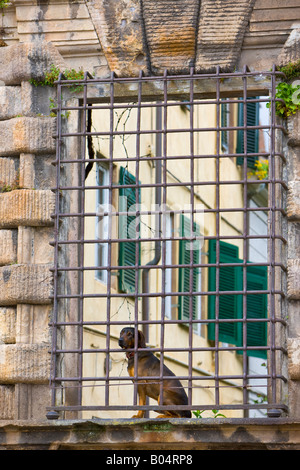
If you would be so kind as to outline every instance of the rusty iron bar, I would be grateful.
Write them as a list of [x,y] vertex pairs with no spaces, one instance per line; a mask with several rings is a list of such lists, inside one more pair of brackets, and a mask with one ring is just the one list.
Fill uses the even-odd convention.
[[[52,322],[51,373],[50,377],[51,403],[49,410],[58,412],[93,410],[173,410],[176,406],[139,406],[137,402],[137,382],[139,378],[137,370],[137,354],[135,354],[133,384],[133,405],[111,404],[110,387],[130,379],[126,377],[110,375],[109,354],[124,352],[110,346],[111,326],[133,325],[136,335],[139,326],[160,325],[160,346],[150,349],[160,355],[160,372],[156,378],[160,383],[160,395],[163,396],[163,360],[165,352],[188,352],[187,373],[177,378],[187,381],[188,405],[179,409],[218,409],[243,410],[246,414],[252,409],[272,410],[273,415],[288,410],[277,393],[278,381],[286,381],[278,363],[278,352],[286,356],[286,351],[276,340],[276,324],[286,326],[285,320],[276,314],[276,296],[285,298],[285,292],[277,288],[275,282],[276,269],[286,272],[285,261],[276,258],[275,241],[286,243],[286,237],[276,231],[276,216],[286,217],[285,210],[276,202],[275,189],[278,184],[284,192],[287,188],[286,182],[275,170],[275,159],[279,157],[284,165],[286,161],[284,154],[274,147],[277,132],[285,133],[285,129],[276,119],[276,80],[284,75],[274,70],[262,74],[251,72],[245,67],[242,72],[223,73],[218,66],[215,73],[198,75],[191,69],[189,75],[177,76],[167,75],[152,77],[119,78],[113,73],[106,79],[94,78],[86,72],[83,80],[67,80],[61,74],[57,82],[57,115],[56,158],[53,162],[56,172],[54,227],[54,268],[53,315]],[[109,216],[108,238],[103,239],[86,237],[84,220],[89,217],[95,217],[98,213],[85,211],[86,192],[98,190],[99,186],[86,184],[84,173],[85,163],[108,163],[109,183],[101,188],[109,191],[109,207],[113,206],[113,192],[123,188],[133,188],[137,201],[139,191],[146,187],[162,193],[162,201],[166,206],[168,188],[187,187],[190,193],[190,216],[193,223],[196,212],[195,205],[196,191],[208,186],[215,187],[215,207],[204,207],[203,212],[215,216],[216,234],[203,236],[204,240],[216,240],[216,263],[194,262],[192,253],[188,264],[168,263],[166,259],[166,244],[170,239],[161,233],[161,226],[154,236],[133,239],[136,263],[132,266],[120,266],[113,261],[113,245],[127,240],[113,235],[111,221]],[[267,262],[253,262],[251,266],[266,266],[269,271],[269,284],[266,290],[247,290],[247,253],[249,240],[267,239],[270,249]],[[247,172],[247,160],[258,155],[269,160],[270,174],[264,181],[269,193],[268,206],[249,208],[247,189],[249,185],[260,185],[259,181],[250,181]],[[220,296],[240,295],[244,298],[242,318],[226,319],[218,317]],[[225,267],[240,266],[243,272],[243,290],[220,291],[220,266]],[[247,317],[247,297],[248,293],[269,295],[269,314],[268,318],[252,319]],[[270,121],[268,125],[247,126],[247,103],[271,103]],[[220,263],[220,240],[241,240],[243,244],[243,258],[241,263]],[[243,126],[221,125],[221,108],[225,94],[227,104],[244,103]],[[176,269],[189,268],[189,291],[183,292],[175,289],[166,293],[166,273],[169,268]],[[171,348],[165,345],[166,327],[171,324],[188,325],[188,347]],[[219,344],[220,326],[224,323],[243,323],[242,346],[236,346]],[[189,319],[164,318],[167,296],[176,299],[182,296],[189,297]],[[102,382],[105,390],[104,403],[89,406],[81,404],[83,384],[91,381]],[[247,346],[247,328],[252,322],[269,324],[270,340],[266,346]],[[215,296],[216,313],[214,319],[192,317],[193,296],[210,297]],[[112,291],[112,277],[115,271],[131,269],[135,272],[135,291],[129,293]],[[268,373],[258,375],[249,373],[247,353],[253,350],[267,350],[270,358]],[[107,243],[107,266],[85,266],[85,245],[100,243]],[[84,354],[105,353],[105,376],[85,377],[83,365]],[[216,268],[216,290],[193,289],[194,268]],[[193,375],[193,352],[209,351],[214,355],[215,371],[208,375]],[[247,131],[270,131],[270,151],[247,153]],[[84,272],[107,270],[107,289],[105,293],[86,293]],[[106,348],[84,348],[84,328],[99,325],[106,326]],[[221,152],[221,137],[223,131],[244,133],[244,149],[242,154]],[[237,184],[243,186],[243,207],[222,207],[221,186]],[[224,351],[241,352],[243,374],[225,374],[221,371],[220,354]],[[86,155],[86,138],[101,136],[109,139],[109,158],[96,157],[92,160]],[[244,163],[240,179],[225,180],[221,178],[220,164],[223,158],[243,157]],[[109,131],[100,130],[86,131],[86,117],[88,110],[109,110]],[[265,386],[270,392],[267,404],[249,404],[249,379],[267,379]],[[135,162],[136,184],[122,185],[114,181],[114,163]],[[216,105],[216,125],[211,127],[196,127],[194,120],[194,108],[210,104]],[[193,345],[193,326],[215,324],[215,344],[201,347]],[[168,128],[168,110],[175,106],[189,106],[190,115],[188,128]],[[136,130],[114,129],[114,112],[125,107],[136,110]],[[106,298],[106,319],[86,320],[84,313],[85,299]],[[216,151],[212,154],[197,154],[194,147],[194,135],[204,132],[214,132],[216,137]],[[242,231],[237,235],[225,235],[221,233],[221,221],[224,214],[241,212],[243,218]],[[148,274],[153,270],[161,270],[161,289],[156,292],[140,292],[139,273],[143,270]],[[174,134],[189,134],[189,150],[187,155],[168,155],[167,136]],[[114,154],[114,138],[131,135],[136,137],[136,156],[121,157]],[[168,181],[168,162],[187,160],[190,166],[190,177],[188,181]],[[267,234],[249,234],[249,216],[253,212],[269,212],[269,228]],[[223,403],[220,394],[225,380],[236,380],[235,385],[242,390],[242,402],[234,405]],[[199,382],[211,380],[215,398],[213,404],[195,404],[193,391]],[[215,160],[215,179],[199,181],[195,178],[195,162],[201,159]],[[112,299],[133,300],[132,318],[120,321],[113,318]],[[156,129],[141,129],[141,111],[148,108],[162,111],[162,121]],[[147,305],[151,298],[161,298],[162,317],[158,320],[150,318],[147,311],[140,320],[139,298]],[[145,161],[154,162],[161,173],[155,182],[139,182],[140,164]],[[139,246],[141,242],[156,242],[157,254],[155,263],[142,264],[139,260]],[[161,149],[153,156],[141,155],[140,138],[148,133],[157,138]],[[76,106],[63,103],[63,92],[72,83],[84,85]],[[60,282],[62,273],[78,272],[78,292],[68,294]],[[62,115],[64,111],[77,112],[83,126],[76,132],[63,125]],[[63,319],[60,309],[72,299],[78,300],[78,320]],[[78,404],[59,403],[57,394],[68,388],[70,383],[77,391]],[[78,246],[78,266],[63,262],[59,251],[70,246]],[[61,364],[67,354],[78,355],[76,374],[63,375]],[[61,340],[64,328],[77,328],[78,348],[65,346]],[[72,137],[81,138],[81,150],[78,159],[67,153],[63,142]],[[63,184],[62,175],[72,165],[78,165],[80,184]],[[67,211],[61,202],[67,193],[70,198],[73,191],[79,194],[79,211]],[[78,236],[70,239],[60,226],[70,218],[77,218]],[[160,85],[159,101],[148,103],[149,95],[143,93],[150,83],[153,91]],[[198,85],[202,80],[210,81],[206,100]],[[125,212],[108,210],[103,215],[121,217]],[[233,79],[241,79],[230,92],[228,82]],[[161,217],[162,211],[150,210],[151,215]],[[138,218],[146,212],[138,209],[133,214]],[[174,235],[171,242],[179,242],[184,237]],[[104,96],[95,95],[95,90],[103,90]],[[262,90],[259,98],[252,93]]]

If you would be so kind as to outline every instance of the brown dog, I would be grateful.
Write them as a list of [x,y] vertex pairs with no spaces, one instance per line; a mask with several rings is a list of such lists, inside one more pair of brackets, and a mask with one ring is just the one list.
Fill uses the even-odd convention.
[[[163,379],[163,400],[160,399],[160,381],[142,379],[138,381],[138,387],[139,405],[143,407],[146,403],[146,396],[150,397],[157,400],[158,404],[165,405],[187,405],[188,401],[187,396],[179,380],[177,379]],[[141,351],[137,352],[138,357],[137,366],[137,376],[143,377],[160,376],[160,362],[158,358],[150,351]],[[122,329],[120,333],[119,346],[124,349],[134,349],[135,339],[135,329],[128,327]],[[182,417],[188,418],[192,416],[190,410],[166,410],[163,414],[158,416],[159,418]],[[132,378],[134,375],[134,351],[128,351],[126,355],[128,359],[128,373]],[[145,338],[142,332],[138,330],[138,348],[146,348]],[[175,377],[172,371],[163,364],[163,377],[170,376]],[[140,410],[133,418],[142,418],[144,415],[144,410]]]

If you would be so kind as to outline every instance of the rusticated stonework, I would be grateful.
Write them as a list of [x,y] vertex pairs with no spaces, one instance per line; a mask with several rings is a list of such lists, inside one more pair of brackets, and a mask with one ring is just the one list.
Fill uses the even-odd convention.
[[233,70],[239,57],[245,32],[254,4],[254,0],[245,0],[237,2],[230,0],[217,1],[209,0],[160,0],[128,0],[124,1],[114,0],[91,0],[88,4],[89,11],[110,69],[120,76],[137,76],[141,70],[147,74],[162,74],[166,68],[171,73],[186,73],[192,65],[198,71],[207,71],[213,69],[218,65],[224,70]]

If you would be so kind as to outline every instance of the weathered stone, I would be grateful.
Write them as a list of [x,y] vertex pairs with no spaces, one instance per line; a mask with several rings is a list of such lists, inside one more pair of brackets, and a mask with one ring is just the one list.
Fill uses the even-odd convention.
[[14,419],[14,402],[15,398],[14,393],[15,387],[10,385],[0,385],[0,401],[1,405],[0,410],[0,420],[10,420]]
[[14,160],[10,158],[0,158],[0,186],[2,187],[2,191],[6,188],[7,191],[8,187],[12,188],[13,186],[17,184],[18,180]]
[[25,420],[29,421],[36,420],[44,421],[46,412],[45,409],[45,404],[49,403],[50,401],[51,390],[48,384],[35,384],[19,383],[15,385],[15,400],[18,404],[15,411],[15,420]]
[[19,304],[18,303],[16,311],[17,312],[16,317],[15,333],[16,343],[34,344],[35,343],[48,343],[50,338],[49,325],[50,318],[52,310],[52,305],[41,305]]
[[49,304],[51,301],[50,297],[52,294],[52,276],[49,265],[11,265],[11,266],[0,267],[0,305],[15,305],[19,303],[32,304]]
[[300,144],[300,116],[298,111],[297,113],[290,115],[287,119],[288,140],[287,142],[289,146],[299,146]]
[[18,115],[22,114],[22,108],[21,89],[20,87],[4,86],[0,86],[0,120],[13,118]]
[[34,41],[36,42],[18,43],[5,47],[0,48],[0,61],[1,65],[0,74],[0,79],[7,85],[20,85],[22,81],[33,79],[40,81],[44,79],[45,73],[50,70],[50,66],[53,64],[59,67],[63,70],[65,69],[65,62],[55,47],[51,42],[41,41]]
[[296,299],[300,299],[300,260],[298,259],[289,259],[288,262],[288,269],[287,286],[287,290],[288,298],[291,299],[295,300]]
[[0,265],[11,264],[16,262],[17,258],[17,235],[16,231],[10,230],[0,230]]
[[241,0],[237,2],[232,0],[201,0],[199,27],[197,41],[197,50],[195,67],[197,71],[215,71],[216,66],[220,66],[222,70],[233,70],[237,63],[239,57],[246,28],[247,27],[254,4],[253,0]]
[[279,55],[277,64],[280,65],[285,65],[289,63],[290,62],[296,62],[300,57],[300,29],[296,28],[291,31],[291,32],[281,51],[280,55]]
[[300,380],[300,338],[298,337],[296,338],[288,338],[288,367],[289,375],[291,380]]
[[50,364],[49,345],[31,344],[22,344],[20,345],[17,344],[13,345],[0,345],[0,382],[4,384],[11,383],[35,383],[40,384],[48,382],[50,373]]
[[50,108],[51,100],[55,100],[57,92],[56,87],[44,86],[37,86],[33,85],[27,81],[23,81],[21,84],[22,110],[22,116],[31,116],[42,115],[49,116],[51,111]]
[[287,215],[290,219],[299,220],[300,220],[300,181],[291,181],[289,184],[288,192],[287,197]]
[[33,154],[27,154],[21,153],[20,156],[19,180],[20,187],[23,188],[30,188],[30,189],[35,187],[35,174],[34,165],[35,155]]
[[37,154],[51,153],[55,153],[55,142],[53,136],[55,132],[55,119],[48,117],[39,117],[35,118],[31,117],[20,117],[0,122],[0,155],[3,156],[17,155],[21,153],[39,153]]
[[32,226],[51,225],[53,222],[51,218],[51,214],[54,213],[55,205],[55,195],[49,190],[33,190],[25,189],[23,190],[16,190],[6,193],[0,194],[0,227],[7,228],[12,228],[20,225],[27,226]]
[[118,0],[93,0],[87,3],[94,26],[104,51],[108,63],[111,70],[115,72],[118,76],[138,76],[140,71],[147,72],[147,60],[143,36],[142,17],[140,7],[140,2],[137,0],[124,0],[121,2]]
[[157,2],[157,0],[143,0],[143,14],[144,18],[147,42],[150,54],[151,70],[155,73],[162,73],[165,68],[172,73],[181,73],[187,70],[190,66],[194,65],[199,7],[199,0],[183,0],[179,2],[176,0],[164,0]]
[[16,339],[16,309],[9,307],[0,307],[0,343],[15,343]]

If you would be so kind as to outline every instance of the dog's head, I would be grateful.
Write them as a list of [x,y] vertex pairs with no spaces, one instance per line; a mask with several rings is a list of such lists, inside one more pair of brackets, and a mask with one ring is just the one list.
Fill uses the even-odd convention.
[[[119,340],[119,346],[124,349],[133,349],[135,346],[135,328],[127,327],[126,327],[121,330]],[[145,348],[146,346],[144,334],[143,335],[142,331],[138,330],[137,334],[138,348]]]

